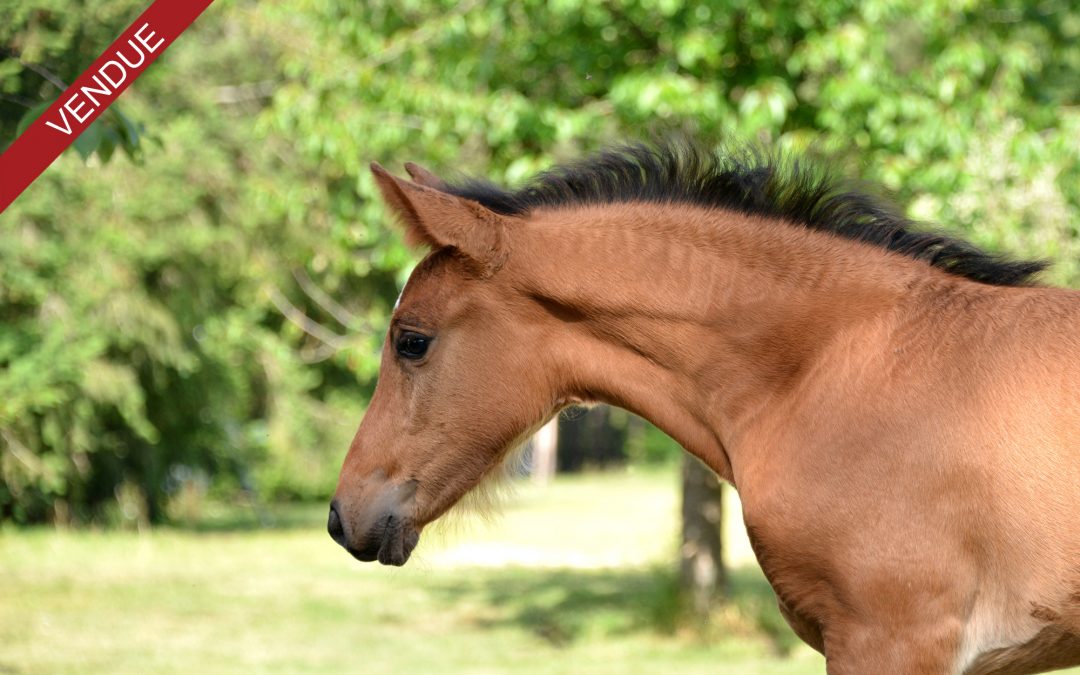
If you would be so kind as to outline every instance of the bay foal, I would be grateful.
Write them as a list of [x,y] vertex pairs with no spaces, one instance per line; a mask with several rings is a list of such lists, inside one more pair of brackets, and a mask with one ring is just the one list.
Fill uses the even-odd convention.
[[424,528],[498,467],[509,449],[568,404],[599,401],[625,408],[654,422],[738,489],[751,541],[787,620],[802,639],[826,655],[829,673],[1030,673],[1080,662],[1080,293],[1033,284],[1041,265],[998,259],[960,241],[918,231],[890,208],[797,165],[744,153],[724,155],[676,144],[622,148],[543,174],[516,192],[475,181],[451,185],[410,164],[411,182],[372,167],[387,207],[404,226],[409,241],[432,249],[410,277],[393,314],[377,388],[344,463],[328,524],[331,535],[357,558],[401,566]]

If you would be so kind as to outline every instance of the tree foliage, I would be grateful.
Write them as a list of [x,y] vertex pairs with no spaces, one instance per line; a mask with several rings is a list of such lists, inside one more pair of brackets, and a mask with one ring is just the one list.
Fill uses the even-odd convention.
[[[1057,260],[1051,282],[1080,282],[1080,10],[1068,2],[902,0],[692,3],[681,0],[540,0],[476,2],[299,0],[289,3],[217,2],[124,94],[114,133],[129,123],[146,127],[142,156],[112,155],[107,143],[59,159],[0,219],[0,517],[20,520],[105,518],[132,492],[150,519],[161,518],[170,494],[194,480],[220,491],[251,490],[261,496],[325,496],[374,380],[382,331],[394,299],[415,258],[386,225],[367,167],[372,159],[394,167],[409,159],[445,172],[470,172],[513,183],[552,163],[609,143],[677,130],[733,141],[749,139],[830,158],[843,172],[885,185],[918,218],[937,222],[987,247]],[[43,72],[69,83],[144,7],[134,0],[92,0],[82,3],[1,1],[0,55],[0,147],[9,143],[27,112],[59,93]]]
[[[129,2],[102,2],[72,7],[70,3],[52,0],[32,3],[2,2],[4,22],[0,29],[0,103],[0,148],[4,148],[44,112],[69,85],[110,43],[131,18],[133,4]],[[73,144],[73,149],[85,160],[94,154],[106,163],[117,149],[123,150],[129,158],[138,160],[144,127],[125,114],[122,105],[114,105],[90,125]]]

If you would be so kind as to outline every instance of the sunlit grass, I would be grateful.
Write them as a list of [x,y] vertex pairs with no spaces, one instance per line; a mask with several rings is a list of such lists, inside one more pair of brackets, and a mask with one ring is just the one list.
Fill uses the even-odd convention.
[[[741,568],[733,578],[733,601],[704,628],[694,627],[680,615],[673,572],[677,499],[674,473],[638,473],[563,479],[546,488],[525,486],[509,499],[503,515],[484,521],[462,518],[463,526],[428,538],[404,569],[357,564],[331,542],[323,530],[324,506],[267,511],[208,510],[195,528],[162,528],[149,533],[22,531],[7,529],[0,532],[0,673],[189,673],[276,672],[649,673],[653,672],[822,673],[823,660],[795,641],[777,615],[768,586],[755,568]],[[275,522],[275,528],[249,529],[260,522]]]

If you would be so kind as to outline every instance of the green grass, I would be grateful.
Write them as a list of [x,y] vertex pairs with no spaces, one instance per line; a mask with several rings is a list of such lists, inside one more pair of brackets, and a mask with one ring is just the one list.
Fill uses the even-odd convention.
[[[189,528],[161,528],[148,533],[0,529],[0,673],[233,673],[237,672],[520,673],[823,673],[823,660],[794,639],[780,620],[767,585],[756,568],[743,566],[733,575],[733,602],[704,627],[689,627],[679,612],[672,570],[677,519],[676,479],[673,473],[636,473],[563,479],[546,488],[522,487],[499,516],[487,521],[464,517],[459,528],[428,536],[405,569],[358,564],[332,543],[323,530],[325,507],[292,508],[261,514],[235,509],[206,513]],[[252,527],[270,521],[275,527]]]

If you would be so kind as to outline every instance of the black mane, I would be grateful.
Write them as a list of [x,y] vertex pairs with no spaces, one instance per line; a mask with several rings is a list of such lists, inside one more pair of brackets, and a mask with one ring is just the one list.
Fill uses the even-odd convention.
[[735,210],[743,213],[774,218],[870,244],[926,262],[949,273],[992,285],[1019,286],[1032,283],[1032,277],[1047,266],[1043,261],[1017,261],[983,251],[969,243],[938,233],[918,230],[896,207],[873,195],[849,187],[825,171],[801,161],[748,149],[719,153],[689,142],[665,142],[652,145],[638,144],[608,149],[575,163],[559,166],[540,174],[519,190],[508,190],[482,180],[473,179],[447,186],[447,192],[479,202],[491,210],[507,215],[521,215],[537,208],[639,201],[676,202]]

